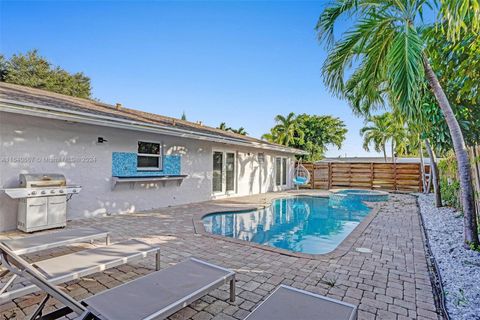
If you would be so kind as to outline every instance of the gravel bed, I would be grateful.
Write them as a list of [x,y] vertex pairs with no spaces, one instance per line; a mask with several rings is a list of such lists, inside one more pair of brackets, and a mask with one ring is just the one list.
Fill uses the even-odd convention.
[[419,197],[419,203],[431,249],[436,260],[442,280],[446,299],[446,304],[447,310],[452,320],[476,320],[480,319],[480,253],[472,250],[466,250],[463,246],[463,218],[460,213],[451,208],[435,208],[433,195],[420,194]]

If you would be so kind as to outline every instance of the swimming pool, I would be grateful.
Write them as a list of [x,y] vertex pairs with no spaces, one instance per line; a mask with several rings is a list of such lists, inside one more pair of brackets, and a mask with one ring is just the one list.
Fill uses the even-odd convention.
[[296,252],[312,254],[323,254],[333,251],[355,228],[372,210],[362,202],[357,200],[342,201],[341,204],[330,205],[329,198],[306,196],[296,196],[274,200],[271,206],[263,209],[250,211],[217,213],[208,215],[202,219],[206,232],[227,237],[233,238]]
[[344,198],[349,198],[346,200],[357,200],[371,202],[377,202],[384,201],[388,200],[389,195],[387,192],[376,190],[354,189],[345,189],[334,192],[330,196],[330,198],[337,196]]

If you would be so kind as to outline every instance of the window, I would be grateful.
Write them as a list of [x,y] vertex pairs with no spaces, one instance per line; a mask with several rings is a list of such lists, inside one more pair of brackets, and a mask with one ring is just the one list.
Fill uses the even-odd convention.
[[140,141],[138,142],[137,159],[137,170],[162,170],[162,163],[161,148],[160,143],[146,142]]
[[283,186],[287,185],[288,166],[287,168],[288,159],[283,157],[277,157],[275,160],[275,180],[276,186]]

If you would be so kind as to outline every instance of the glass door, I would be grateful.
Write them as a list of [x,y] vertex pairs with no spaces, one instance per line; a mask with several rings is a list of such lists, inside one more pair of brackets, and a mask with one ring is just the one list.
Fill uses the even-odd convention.
[[212,190],[214,194],[219,194],[234,193],[236,189],[236,156],[234,152],[213,151],[213,173]]
[[213,182],[212,180],[213,188],[213,192],[216,193],[222,193],[223,191],[223,152],[214,151],[213,156]]
[[226,170],[225,168],[226,176],[226,191],[229,192],[235,191],[235,154],[233,153],[228,153],[227,151],[226,156]]

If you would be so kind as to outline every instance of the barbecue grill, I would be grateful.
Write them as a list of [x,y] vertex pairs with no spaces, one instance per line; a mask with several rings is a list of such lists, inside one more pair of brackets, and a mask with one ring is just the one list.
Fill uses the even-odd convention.
[[20,187],[16,188],[3,189],[13,199],[19,199],[17,222],[17,228],[25,232],[32,232],[40,230],[63,227],[66,227],[66,214],[67,202],[73,194],[80,193],[81,186],[68,186],[64,175],[60,174],[19,174]]

